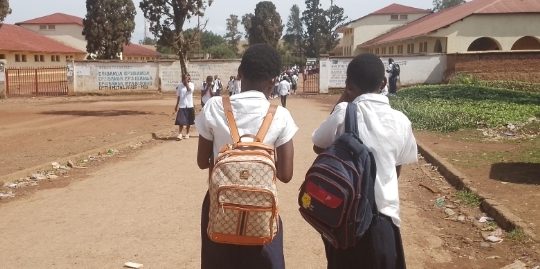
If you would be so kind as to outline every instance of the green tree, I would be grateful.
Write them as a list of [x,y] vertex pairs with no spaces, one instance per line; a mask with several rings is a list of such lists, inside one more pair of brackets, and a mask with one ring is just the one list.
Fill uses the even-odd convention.
[[287,24],[286,34],[283,37],[285,44],[291,52],[292,50],[296,56],[302,55],[303,45],[303,37],[304,31],[302,21],[300,15],[300,8],[296,4],[291,7],[290,13]]
[[335,48],[338,43],[338,35],[336,31],[337,27],[343,23],[346,19],[343,8],[333,4],[332,0],[330,7],[326,10],[321,7],[320,0],[306,0],[306,9],[302,14],[302,20],[306,28],[304,35],[306,46],[306,55],[309,57],[317,57],[322,53],[328,53]]
[[249,44],[265,43],[270,45],[275,48],[277,48],[278,43],[282,35],[283,27],[281,17],[277,11],[275,5],[270,1],[262,1],[257,4],[255,10],[254,16],[251,17],[251,27],[246,29],[249,34]]
[[213,0],[142,0],[139,5],[144,14],[144,16],[150,23],[150,30],[154,36],[159,38],[159,44],[163,45],[167,45],[172,48],[179,57],[183,76],[188,73],[186,62],[187,56],[192,49],[194,44],[199,43],[200,29],[197,27],[193,34],[187,35],[184,32],[185,22],[195,16],[204,16],[205,9],[212,4]]
[[305,26],[306,26],[306,30],[304,34],[304,38],[306,43],[306,53],[307,57],[318,57],[321,50],[321,46],[324,42],[322,32],[321,30],[324,26],[324,11],[321,7],[320,0],[305,0],[306,10],[303,11],[302,16],[302,20]]
[[138,44],[145,45],[155,45],[153,46],[157,45],[157,39],[148,37],[146,37],[138,42],[140,43]]
[[433,11],[437,12],[447,8],[459,5],[466,2],[465,0],[433,0]]
[[240,32],[238,29],[239,19],[237,15],[235,15],[231,14],[229,18],[226,19],[227,31],[225,35],[225,39],[226,39],[229,45],[235,54],[238,54],[238,46],[241,36]]
[[132,0],[87,0],[86,3],[87,12],[86,16],[83,20],[83,34],[87,42],[87,53],[95,54],[98,59],[118,59],[120,54],[123,50],[123,46],[129,43],[132,34],[135,28],[135,20],[136,10]]
[[249,29],[251,29],[252,25],[252,20],[254,16],[255,15],[251,13],[247,13],[249,14],[245,14],[242,18],[242,20],[241,22],[244,27],[245,31],[245,33],[244,37],[249,40]]
[[228,44],[224,43],[217,45],[211,47],[207,49],[207,51],[211,56],[214,59],[229,59],[236,58],[236,54]]
[[9,6],[9,1],[7,0],[0,0],[0,23],[2,23],[6,16],[10,14],[11,12],[11,10]]
[[344,9],[338,6],[333,4],[333,0],[330,8],[324,11],[325,18],[325,22],[323,29],[322,29],[325,42],[323,48],[323,52],[327,53],[331,52],[339,43],[339,36],[336,30],[348,18],[344,14]]
[[209,48],[227,43],[224,37],[221,36],[210,31],[203,31],[201,37],[201,47],[203,51],[207,51]]

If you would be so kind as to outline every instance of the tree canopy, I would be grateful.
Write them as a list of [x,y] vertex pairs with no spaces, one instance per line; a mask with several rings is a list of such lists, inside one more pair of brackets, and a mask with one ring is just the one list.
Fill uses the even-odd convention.
[[459,5],[466,2],[465,0],[433,0],[433,11],[437,12],[447,8]]
[[289,50],[294,52],[297,56],[302,54],[303,42],[303,26],[302,21],[300,15],[300,8],[296,4],[291,7],[290,14],[288,19],[286,33],[283,38],[285,43]]
[[0,23],[2,23],[6,16],[10,14],[11,12],[11,10],[9,6],[9,1],[7,0],[0,0]]
[[199,42],[200,32],[198,27],[193,34],[187,35],[184,34],[184,28],[186,21],[195,16],[204,16],[205,9],[212,4],[213,0],[142,0],[139,5],[144,14],[144,16],[150,23],[150,30],[154,36],[158,37],[159,41],[158,44],[164,45],[168,44],[176,53],[179,57],[183,76],[188,73],[186,62],[186,58],[195,43]]
[[277,48],[278,43],[282,35],[283,27],[281,17],[277,11],[275,5],[270,1],[261,1],[256,6],[254,15],[250,16],[245,16],[244,18],[250,18],[247,26],[244,22],[244,26],[248,35],[249,44],[265,43],[270,45],[275,48]]
[[304,38],[306,43],[306,55],[309,57],[316,57],[321,53],[329,53],[338,43],[338,35],[336,32],[336,28],[343,23],[346,19],[343,8],[334,5],[332,0],[330,6],[326,11],[321,7],[320,0],[306,0],[306,10],[301,14],[303,15],[302,20],[307,29],[304,34]]
[[235,15],[231,14],[227,20],[226,19],[227,31],[225,37],[230,47],[236,55],[237,53],[238,55],[238,46],[241,36],[240,32],[238,29],[239,19],[237,15]]
[[132,0],[87,0],[86,3],[87,12],[86,16],[83,20],[83,34],[87,41],[87,52],[91,54],[95,54],[98,59],[118,59],[120,54],[123,50],[123,46],[129,43],[132,34],[135,28],[135,20],[136,10]]

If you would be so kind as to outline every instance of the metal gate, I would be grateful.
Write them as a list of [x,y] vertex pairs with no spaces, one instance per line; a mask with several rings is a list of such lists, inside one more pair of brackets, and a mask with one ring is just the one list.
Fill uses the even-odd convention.
[[18,96],[55,96],[68,95],[67,67],[45,67],[43,68],[7,68],[5,73],[6,77],[6,94],[11,97]]
[[320,92],[320,88],[319,81],[320,76],[318,72],[306,72],[308,73],[303,75],[303,93],[308,94],[317,94]]

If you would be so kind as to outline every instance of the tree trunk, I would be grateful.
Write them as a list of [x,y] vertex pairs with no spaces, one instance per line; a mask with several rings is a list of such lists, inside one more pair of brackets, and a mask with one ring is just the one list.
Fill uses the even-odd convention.
[[181,71],[182,77],[187,74],[188,74],[188,70],[187,69],[185,53],[181,50],[178,53],[179,58],[181,67]]

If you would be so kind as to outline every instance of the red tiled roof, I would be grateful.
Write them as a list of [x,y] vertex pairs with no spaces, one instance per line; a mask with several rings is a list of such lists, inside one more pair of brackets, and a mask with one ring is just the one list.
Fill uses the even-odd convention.
[[378,15],[401,14],[428,14],[432,12],[433,11],[429,10],[420,9],[408,6],[397,4],[396,5],[395,3],[390,5],[369,14],[361,17],[348,23],[345,25],[338,28],[337,31],[340,32],[350,24],[356,22],[365,18],[372,15]]
[[418,14],[431,13],[431,11],[429,10],[416,8],[408,6],[397,4],[395,3],[388,6],[374,12],[369,15],[378,15],[399,14]]
[[403,40],[425,35],[445,27],[474,14],[530,13],[540,13],[540,0],[474,0],[469,2],[426,16],[403,26],[394,29],[389,32],[362,44],[359,46],[364,47]]
[[17,23],[16,24],[16,25],[27,24],[74,24],[82,26],[83,24],[83,19],[79,17],[66,14],[62,13],[56,13],[49,15],[29,20]]
[[0,24],[0,50],[9,51],[34,52],[53,53],[64,53],[85,54],[86,52],[78,50],[51,39],[19,26],[7,24]]
[[157,51],[147,48],[141,45],[131,43],[129,44],[124,46],[123,51],[123,55],[124,57],[128,56],[132,57],[135,56],[142,57],[140,56],[149,57],[158,57],[161,55]]

